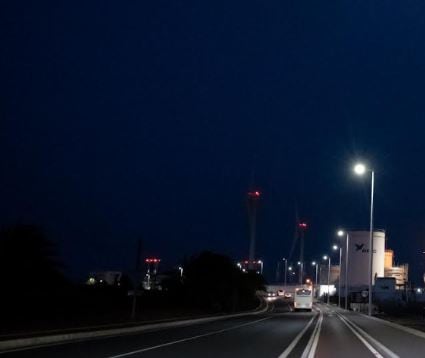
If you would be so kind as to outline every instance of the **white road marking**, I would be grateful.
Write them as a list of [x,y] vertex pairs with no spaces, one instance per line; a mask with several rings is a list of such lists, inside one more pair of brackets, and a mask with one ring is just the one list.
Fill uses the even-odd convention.
[[303,353],[301,358],[314,358],[318,343],[320,335],[322,323],[323,321],[323,314],[324,313],[320,312],[320,315],[313,332],[305,349]]
[[357,325],[346,317],[342,316],[341,314],[337,314],[341,321],[349,327],[349,328],[375,356],[375,357],[382,358],[384,357],[368,342],[372,343],[380,350],[385,353],[385,355],[391,358],[399,358],[399,356],[393,352],[381,343],[367,333]]
[[272,318],[273,317],[266,317],[261,319],[238,325],[223,329],[203,334],[185,338],[178,340],[173,341],[162,344],[141,349],[132,351],[117,355],[111,356],[106,357],[108,358],[117,358],[130,356],[136,354],[161,348],[189,341],[195,340],[200,338],[209,336],[217,334],[236,329],[246,326],[250,325]]
[[280,354],[278,358],[286,358],[292,351],[300,340],[311,325],[316,317],[316,313],[304,328],[294,339],[288,347]]

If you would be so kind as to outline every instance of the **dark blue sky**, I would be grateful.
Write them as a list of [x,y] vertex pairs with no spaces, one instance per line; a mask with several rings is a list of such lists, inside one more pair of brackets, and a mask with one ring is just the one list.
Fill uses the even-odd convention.
[[174,1],[101,1],[85,2],[4,1],[0,6],[2,40],[0,62],[0,224],[28,222],[41,224],[57,243],[71,275],[80,276],[93,269],[119,269],[133,266],[137,238],[143,238],[147,253],[156,254],[172,265],[185,255],[207,248],[240,258],[248,254],[246,194],[254,178],[263,195],[259,215],[258,250],[271,274],[276,258],[288,255],[292,240],[296,205],[301,216],[310,223],[306,245],[307,257],[316,257],[328,249],[337,226],[368,227],[368,182],[351,176],[351,161],[359,157],[369,160],[376,170],[376,226],[388,229],[388,245],[396,250],[396,260],[413,264],[417,279],[423,270],[420,253],[425,246],[424,96],[425,70],[425,4],[421,1],[386,2],[356,1],[315,2],[283,1],[180,2]]

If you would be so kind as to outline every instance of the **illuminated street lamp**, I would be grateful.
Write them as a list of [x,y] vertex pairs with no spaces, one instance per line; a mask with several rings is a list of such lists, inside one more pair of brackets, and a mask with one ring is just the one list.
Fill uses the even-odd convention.
[[360,176],[364,175],[367,171],[371,173],[371,186],[370,209],[370,224],[369,247],[369,284],[368,305],[368,315],[371,316],[372,314],[372,279],[373,273],[372,275],[373,265],[373,220],[374,198],[374,171],[368,168],[362,163],[359,163],[354,166],[354,172]]
[[313,261],[312,264],[312,266],[315,266],[315,284],[317,290],[318,280],[318,263],[315,261]]
[[[342,236],[346,235],[346,244],[345,263],[345,310],[349,309],[348,308],[348,276],[349,252],[349,233],[342,230],[338,230],[337,235],[340,237],[344,237]],[[340,274],[341,276],[341,272],[340,270]]]
[[338,247],[338,245],[333,245],[333,250],[335,250],[335,251],[339,249],[339,270],[338,289],[338,307],[341,308],[341,273],[342,255],[342,247]]
[[284,258],[281,260],[285,261],[284,277],[284,285],[286,291],[287,281],[287,260],[288,259]]
[[367,170],[365,165],[362,163],[357,163],[354,167],[354,172],[358,175],[363,175],[366,171]]
[[258,260],[258,262],[256,263],[260,264],[260,272],[262,275],[263,271],[263,264],[264,264],[262,260]]
[[328,295],[327,296],[327,303],[329,306],[330,300],[330,274],[331,260],[330,256],[326,255],[324,255],[323,258],[323,260],[328,260],[328,270],[327,285],[328,289],[327,290]]

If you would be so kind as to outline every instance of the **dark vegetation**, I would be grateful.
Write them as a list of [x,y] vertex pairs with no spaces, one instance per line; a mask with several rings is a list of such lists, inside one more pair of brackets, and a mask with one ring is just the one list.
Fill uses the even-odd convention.
[[[8,334],[108,324],[126,324],[130,321],[132,298],[128,293],[133,287],[130,279],[123,280],[121,286],[90,286],[74,283],[66,278],[61,260],[56,254],[55,247],[39,227],[30,225],[21,225],[0,230],[0,267],[3,275],[0,305],[0,334]],[[243,274],[228,257],[210,252],[205,252],[189,259],[184,263],[184,277],[177,272],[169,275],[162,283],[162,291],[145,291],[140,289],[137,298],[136,321],[153,320],[224,313],[254,308],[259,303],[254,293],[265,284],[261,276],[253,274]]]

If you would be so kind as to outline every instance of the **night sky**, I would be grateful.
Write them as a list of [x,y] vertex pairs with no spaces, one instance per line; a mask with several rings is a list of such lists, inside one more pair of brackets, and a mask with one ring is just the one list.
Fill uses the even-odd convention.
[[72,277],[84,277],[91,269],[132,269],[138,238],[143,239],[146,254],[159,256],[168,267],[205,248],[243,259],[248,253],[246,192],[254,185],[263,193],[258,215],[258,256],[264,259],[268,276],[272,278],[276,260],[290,253],[296,213],[310,225],[306,238],[306,258],[313,259],[328,251],[337,227],[368,228],[369,180],[354,177],[350,169],[357,157],[367,160],[376,172],[376,227],[387,229],[389,247],[395,250],[398,263],[409,262],[416,272],[414,278],[418,283],[423,271],[421,253],[425,246],[425,107],[425,3],[421,1],[227,1],[223,2],[171,1],[15,1],[0,4],[1,57],[0,66],[0,224],[31,223],[41,225],[56,243]]

